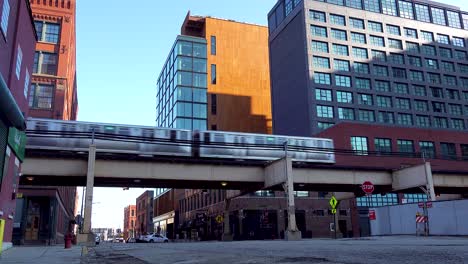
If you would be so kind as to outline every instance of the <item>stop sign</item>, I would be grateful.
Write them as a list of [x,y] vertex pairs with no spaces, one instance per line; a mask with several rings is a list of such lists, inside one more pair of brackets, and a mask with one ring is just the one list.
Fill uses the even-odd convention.
[[364,182],[361,186],[362,190],[368,195],[369,195],[373,193],[375,188],[374,189],[374,185],[369,181]]

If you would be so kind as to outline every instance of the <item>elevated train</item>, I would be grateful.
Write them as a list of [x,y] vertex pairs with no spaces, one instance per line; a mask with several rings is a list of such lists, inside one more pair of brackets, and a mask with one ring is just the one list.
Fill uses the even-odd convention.
[[167,128],[86,122],[66,121],[30,118],[27,121],[27,133],[28,137],[27,148],[34,149],[83,152],[87,151],[94,135],[97,152],[114,153],[124,153],[145,156],[172,156],[225,159],[258,160],[276,160],[285,156],[284,145],[287,141],[288,149],[288,155],[294,162],[335,163],[335,156],[333,152],[333,141],[329,139],[282,136],[231,132],[211,131],[196,131]]

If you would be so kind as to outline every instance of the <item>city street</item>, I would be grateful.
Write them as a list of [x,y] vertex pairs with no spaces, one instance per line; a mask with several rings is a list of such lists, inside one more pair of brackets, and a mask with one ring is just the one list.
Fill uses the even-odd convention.
[[315,263],[319,264],[340,263],[346,264],[383,263],[442,263],[447,264],[468,263],[468,238],[460,238],[434,237],[429,238],[417,237],[381,237],[377,238],[331,240],[327,239],[307,240],[294,242],[278,241],[209,242],[154,244],[120,244],[104,243],[91,250],[89,255],[80,259],[80,251],[78,246],[68,252],[58,247],[48,248],[17,248],[7,251],[2,258],[1,263],[36,263],[40,264],[55,263],[69,263],[104,263],[108,264],[133,263],[139,264],[150,263],[178,263],[182,264],[195,263],[240,263]]

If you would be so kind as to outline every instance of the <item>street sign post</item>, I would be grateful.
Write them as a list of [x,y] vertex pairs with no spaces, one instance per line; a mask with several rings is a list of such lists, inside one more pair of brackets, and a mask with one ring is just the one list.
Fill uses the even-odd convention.
[[374,192],[375,188],[371,181],[365,181],[361,186],[361,188],[364,192],[366,195],[370,195]]
[[338,201],[335,196],[332,196],[332,197],[329,202],[330,205],[332,209],[332,211],[331,211],[334,217],[334,234],[335,240],[337,237],[337,232],[335,224],[336,226],[336,217],[337,209],[336,209],[339,202]]

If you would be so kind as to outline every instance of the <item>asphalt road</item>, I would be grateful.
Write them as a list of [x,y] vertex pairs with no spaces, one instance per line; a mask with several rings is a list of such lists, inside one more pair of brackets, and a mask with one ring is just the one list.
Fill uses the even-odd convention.
[[94,249],[94,254],[88,259],[87,263],[134,263],[138,264],[149,263],[156,263],[160,264],[169,263],[185,264],[200,263],[226,264],[235,263],[241,264],[268,263],[300,263],[329,264],[333,263],[352,264],[361,264],[368,263],[377,264],[396,263],[400,264],[409,263],[439,264],[468,263],[468,238],[457,238],[435,237],[428,238],[418,237],[381,237],[377,238],[360,239],[320,240],[306,240],[294,242],[278,241],[209,242],[153,244],[102,244]]

